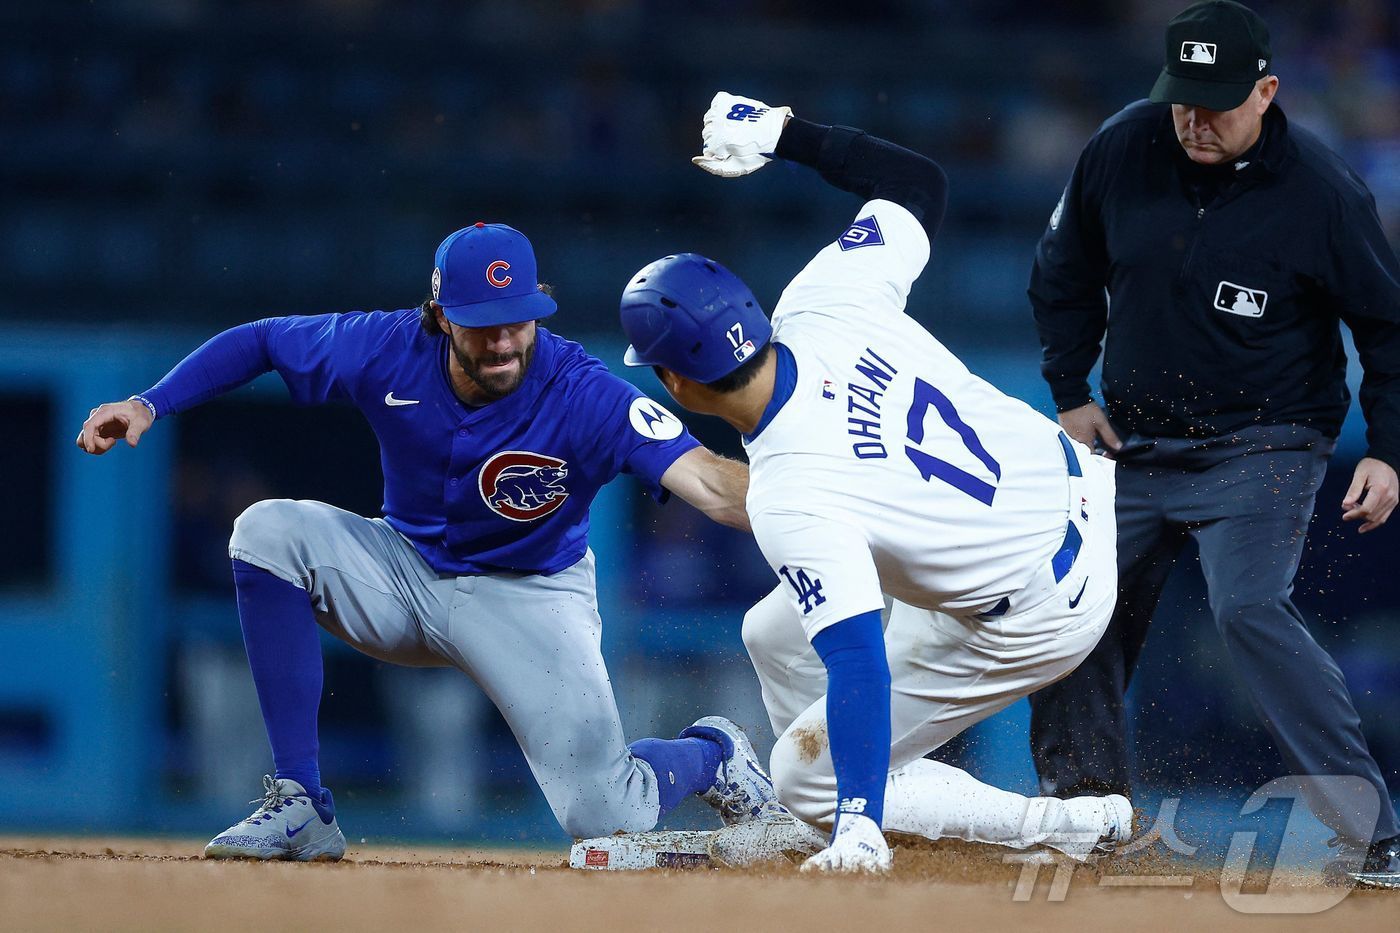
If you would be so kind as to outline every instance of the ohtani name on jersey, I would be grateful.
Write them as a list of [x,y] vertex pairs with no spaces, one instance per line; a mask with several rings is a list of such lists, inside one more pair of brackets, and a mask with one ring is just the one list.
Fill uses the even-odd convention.
[[897,372],[895,368],[867,346],[855,365],[856,376],[848,385],[848,434],[859,439],[852,444],[853,453],[860,459],[881,459],[889,456],[881,436],[881,405],[883,397]]

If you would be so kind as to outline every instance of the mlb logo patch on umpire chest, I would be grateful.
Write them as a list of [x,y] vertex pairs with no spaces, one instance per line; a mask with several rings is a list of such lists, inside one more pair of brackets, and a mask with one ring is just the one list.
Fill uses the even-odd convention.
[[884,241],[879,227],[874,215],[857,220],[839,237],[837,242],[840,248],[845,251],[861,247],[883,245]]
[[1237,315],[1256,318],[1263,316],[1269,293],[1262,290],[1253,289],[1226,281],[1221,281],[1218,286],[1214,301],[1214,307],[1218,310]]

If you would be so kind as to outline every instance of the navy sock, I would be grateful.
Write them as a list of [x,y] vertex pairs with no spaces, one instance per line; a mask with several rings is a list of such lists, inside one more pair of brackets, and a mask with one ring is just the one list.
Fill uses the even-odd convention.
[[873,611],[844,620],[819,632],[811,641],[828,672],[827,714],[829,741],[838,790],[838,822],[841,813],[859,813],[881,824],[890,757],[891,730],[890,689],[891,680],[879,612]]
[[669,740],[650,738],[635,741],[628,747],[635,757],[648,763],[656,774],[660,795],[659,820],[688,796],[705,791],[714,784],[717,771],[724,757],[724,749],[718,742],[703,738],[692,737]]
[[321,799],[317,718],[323,683],[323,667],[317,624],[306,591],[248,563],[235,559],[232,564],[244,642],[274,760],[277,778],[298,781],[313,799]]

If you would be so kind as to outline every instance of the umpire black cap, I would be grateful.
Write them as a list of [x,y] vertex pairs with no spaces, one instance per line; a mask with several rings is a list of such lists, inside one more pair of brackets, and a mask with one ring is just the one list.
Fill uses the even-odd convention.
[[1207,0],[1190,6],[1170,21],[1166,31],[1165,65],[1149,96],[1151,101],[1191,105],[1215,111],[1231,111],[1245,102],[1258,79],[1268,75],[1272,57],[1268,29],[1262,19],[1249,8],[1231,0]]

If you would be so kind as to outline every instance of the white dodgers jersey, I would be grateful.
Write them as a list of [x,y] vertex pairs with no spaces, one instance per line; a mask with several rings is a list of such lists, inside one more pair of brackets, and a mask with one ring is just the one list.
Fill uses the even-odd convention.
[[838,240],[825,247],[786,288],[773,315],[774,341],[791,351],[797,370],[792,396],[746,445],[751,467],[747,507],[759,545],[795,602],[809,638],[831,624],[884,606],[883,593],[911,605],[963,616],[984,612],[1026,585],[1064,543],[1069,515],[1070,480],[1058,425],[974,375],[944,346],[904,313],[908,292],[930,256],[927,233],[908,210],[887,200],[869,201]]

